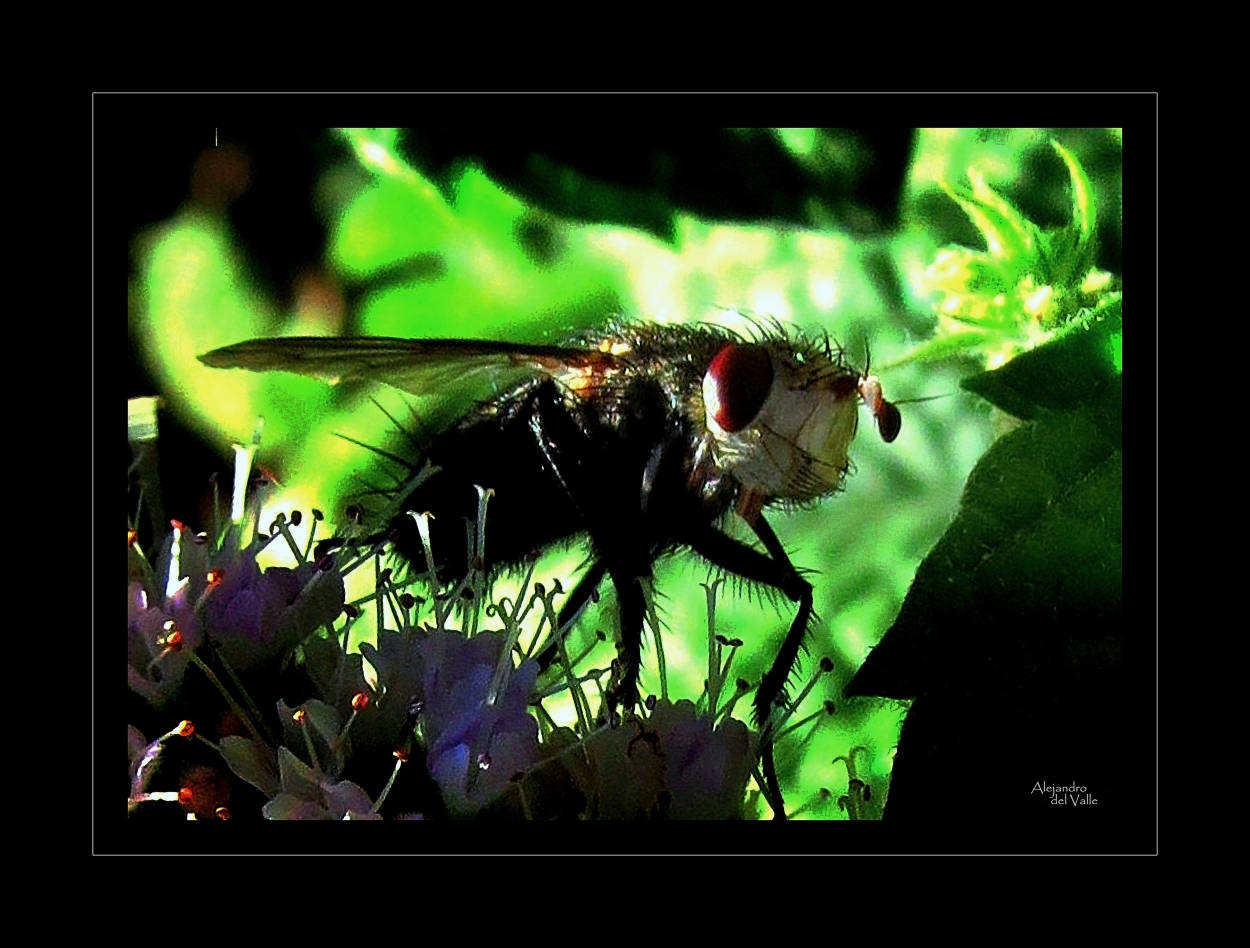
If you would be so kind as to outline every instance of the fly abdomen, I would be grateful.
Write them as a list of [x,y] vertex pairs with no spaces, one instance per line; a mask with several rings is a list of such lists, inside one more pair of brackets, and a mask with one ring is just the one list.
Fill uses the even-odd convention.
[[[546,382],[516,395],[501,407],[473,414],[434,438],[426,458],[439,469],[403,502],[403,511],[391,524],[396,551],[418,572],[425,572],[425,555],[412,513],[430,513],[431,548],[441,583],[461,580],[469,573],[470,530],[475,528],[479,507],[478,487],[494,491],[486,510],[484,570],[489,574],[520,564],[530,553],[567,539],[583,528],[577,508],[536,438],[532,423],[533,417],[549,418],[554,407],[545,388],[555,389],[554,383]],[[566,450],[576,450],[576,440]]]

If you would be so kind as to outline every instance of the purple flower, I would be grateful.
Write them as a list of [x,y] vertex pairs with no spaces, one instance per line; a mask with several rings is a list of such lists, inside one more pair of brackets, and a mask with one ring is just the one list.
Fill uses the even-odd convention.
[[181,589],[166,600],[162,608],[150,604],[148,594],[141,583],[133,582],[128,585],[128,680],[130,688],[155,705],[163,704],[178,691],[191,651],[201,642],[201,631],[197,617],[186,601],[186,588]]
[[[423,669],[420,695],[429,772],[438,784],[450,810],[461,813],[482,807],[505,789],[512,775],[527,770],[539,761],[537,722],[526,711],[538,674],[537,664],[531,660],[512,670],[510,656],[501,656],[504,636],[485,632],[470,639],[453,632],[434,632],[420,638],[416,646]],[[489,692],[500,660],[508,664],[507,681],[491,702]]]
[[323,571],[309,562],[295,568],[273,567],[262,573],[256,562],[256,548],[250,548],[214,566],[215,586],[208,591],[202,614],[213,640],[219,643],[226,658],[237,668],[245,668],[295,646],[322,625],[333,621],[342,610],[345,598],[342,577],[332,568]]
[[283,790],[262,809],[265,818],[273,820],[375,820],[382,819],[373,810],[373,802],[359,786],[349,781],[336,781],[302,762],[285,747],[278,748],[278,762]]
[[589,804],[588,816],[599,819],[730,819],[741,818],[746,787],[756,755],[756,739],[742,722],[730,718],[715,726],[711,717],[697,715],[694,703],[684,699],[675,703],[659,700],[649,717],[595,733],[587,743],[590,767],[576,777]]
[[664,753],[665,782],[670,795],[668,814],[669,819],[726,819],[741,818],[746,788],[756,756],[755,738],[743,722],[729,718],[714,727],[711,717],[697,715],[692,701],[683,699],[675,703],[660,701],[647,721],[647,728],[659,735],[659,746]]

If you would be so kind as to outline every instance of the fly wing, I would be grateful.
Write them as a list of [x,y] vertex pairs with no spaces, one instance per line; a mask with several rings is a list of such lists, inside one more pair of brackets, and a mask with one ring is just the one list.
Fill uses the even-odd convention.
[[218,349],[198,357],[203,364],[216,368],[241,368],[253,371],[284,371],[320,379],[331,384],[353,381],[380,381],[414,394],[428,395],[453,384],[457,385],[482,378],[497,380],[523,373],[556,375],[604,370],[617,364],[615,355],[597,349],[550,346],[531,346],[486,340],[434,339],[407,339],[376,337],[284,337],[252,340]]

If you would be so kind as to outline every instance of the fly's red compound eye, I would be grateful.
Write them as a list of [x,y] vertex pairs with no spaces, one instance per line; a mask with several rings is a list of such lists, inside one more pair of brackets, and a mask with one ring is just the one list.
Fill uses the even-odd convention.
[[746,428],[758,415],[770,393],[774,376],[774,372],[770,355],[764,347],[756,345],[730,344],[721,349],[710,365],[704,378],[703,388],[704,400],[708,413],[724,431],[733,433]]

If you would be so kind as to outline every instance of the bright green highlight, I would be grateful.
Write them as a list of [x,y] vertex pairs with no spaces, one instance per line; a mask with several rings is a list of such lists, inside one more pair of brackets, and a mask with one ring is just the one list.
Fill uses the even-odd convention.
[[816,145],[818,131],[814,128],[778,128],[774,130],[783,145],[799,157],[805,158],[811,155]]
[[1066,227],[1044,232],[993,189],[979,166],[967,167],[968,189],[939,178],[937,184],[964,212],[986,241],[985,252],[956,246],[942,248],[920,278],[921,290],[937,298],[932,305],[938,319],[938,334],[898,362],[934,362],[956,355],[977,355],[990,370],[1043,343],[1083,309],[1096,308],[1113,290],[1110,275],[1092,268],[1096,207],[1093,187],[1075,155],[1055,141],[1050,142],[1067,167],[1071,184],[1072,222]]

